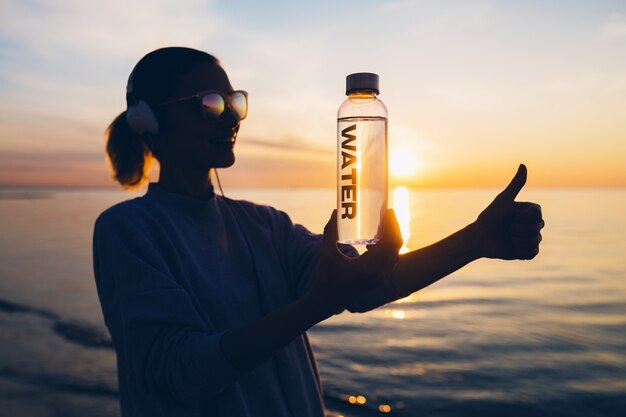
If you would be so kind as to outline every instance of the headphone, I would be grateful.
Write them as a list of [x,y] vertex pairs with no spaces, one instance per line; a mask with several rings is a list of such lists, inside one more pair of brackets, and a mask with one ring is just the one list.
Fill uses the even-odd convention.
[[127,120],[130,127],[135,133],[144,137],[149,137],[158,133],[159,128],[157,119],[153,110],[147,102],[139,98],[134,94],[133,79],[135,70],[134,69],[129,78],[126,91],[127,109]]

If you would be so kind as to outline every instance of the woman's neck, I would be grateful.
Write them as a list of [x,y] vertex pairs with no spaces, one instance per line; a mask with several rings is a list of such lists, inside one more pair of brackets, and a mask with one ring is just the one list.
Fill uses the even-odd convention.
[[161,166],[158,183],[162,188],[168,191],[193,197],[202,197],[212,193],[211,173],[209,169],[196,170],[184,169],[171,169]]

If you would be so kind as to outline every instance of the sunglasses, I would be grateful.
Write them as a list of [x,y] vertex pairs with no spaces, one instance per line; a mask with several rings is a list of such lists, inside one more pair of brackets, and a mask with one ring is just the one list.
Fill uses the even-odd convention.
[[248,106],[248,95],[246,91],[240,90],[234,91],[228,94],[213,90],[205,90],[191,96],[184,97],[158,104],[161,106],[189,100],[196,100],[200,106],[203,117],[207,120],[213,122],[223,115],[226,108],[230,108],[234,113],[238,120],[243,120],[247,116]]

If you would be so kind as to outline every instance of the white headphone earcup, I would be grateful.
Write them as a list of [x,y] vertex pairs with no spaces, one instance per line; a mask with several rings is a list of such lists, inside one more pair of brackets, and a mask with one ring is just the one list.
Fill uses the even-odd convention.
[[134,132],[140,135],[150,134],[155,135],[158,131],[158,123],[153,111],[148,104],[143,100],[139,100],[136,104],[129,106],[127,110],[127,120],[130,127]]

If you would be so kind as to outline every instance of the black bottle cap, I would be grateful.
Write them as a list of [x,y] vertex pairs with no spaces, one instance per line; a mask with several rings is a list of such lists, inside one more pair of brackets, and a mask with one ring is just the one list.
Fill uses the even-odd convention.
[[363,73],[355,73],[351,74],[346,77],[346,96],[352,92],[361,90],[369,90],[379,94],[379,75],[372,73],[361,72]]

